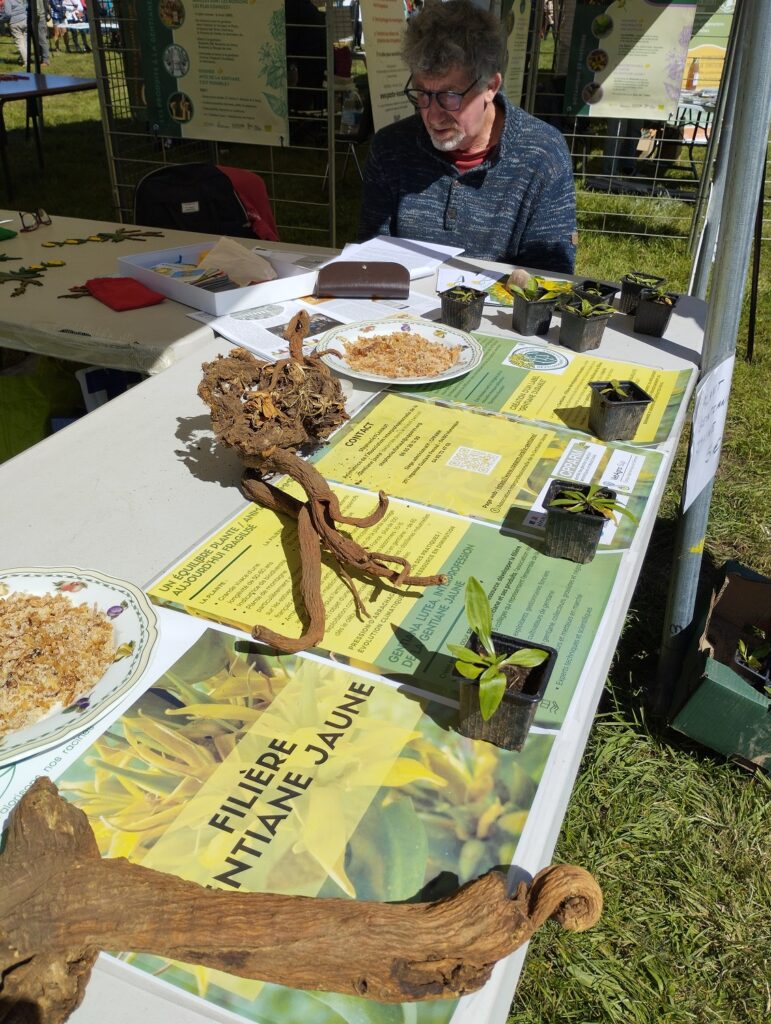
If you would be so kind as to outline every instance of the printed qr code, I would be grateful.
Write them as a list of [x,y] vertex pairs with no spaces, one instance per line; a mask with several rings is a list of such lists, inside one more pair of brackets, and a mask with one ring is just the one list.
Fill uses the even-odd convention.
[[501,458],[499,454],[483,451],[461,446],[452,455],[446,465],[488,476],[493,470]]

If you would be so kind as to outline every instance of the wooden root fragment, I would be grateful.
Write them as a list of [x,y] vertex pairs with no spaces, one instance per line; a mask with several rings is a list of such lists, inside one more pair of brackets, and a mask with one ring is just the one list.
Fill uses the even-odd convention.
[[[337,498],[317,469],[296,454],[297,447],[323,440],[347,418],[341,386],[317,355],[303,356],[302,345],[309,328],[309,314],[303,310],[291,319],[284,332],[290,348],[290,356],[268,365],[242,349],[233,349],[229,356],[204,365],[204,375],[198,394],[211,408],[212,422],[218,441],[236,450],[246,468],[241,487],[248,498],[297,519],[301,569],[300,593],[306,610],[306,630],[300,638],[290,638],[262,626],[254,626],[253,637],[290,654],[319,643],[324,635],[325,616],[320,586],[322,547],[333,555],[361,617],[368,614],[352,578],[358,573],[380,578],[395,586],[425,586],[446,583],[446,575],[414,576],[408,561],[401,556],[369,551],[338,530],[340,525],[364,528],[377,524],[389,508],[386,494],[379,492],[377,507],[366,517],[344,516]],[[304,503],[290,499],[262,480],[264,476],[284,473],[300,484],[308,498]]]
[[251,633],[254,638],[286,653],[294,653],[319,643],[324,635],[325,613],[321,596],[321,545],[330,552],[338,563],[340,572],[352,594],[358,614],[368,615],[356,588],[350,572],[363,573],[383,579],[396,586],[423,586],[446,583],[446,575],[413,576],[409,562],[399,556],[369,551],[336,529],[337,523],[367,527],[379,521],[387,509],[387,498],[381,491],[378,505],[370,516],[360,518],[343,516],[335,496],[324,479],[315,468],[290,452],[276,451],[266,458],[273,469],[287,474],[300,483],[308,495],[308,500],[304,503],[266,482],[254,470],[246,470],[242,478],[242,490],[245,496],[259,504],[297,519],[301,569],[300,592],[307,614],[307,627],[302,636],[296,639],[279,634],[265,626],[255,625]]
[[513,900],[507,896],[504,875],[492,871],[436,903],[384,904],[256,893],[223,893],[119,859],[101,859],[86,815],[61,797],[51,781],[40,777],[12,813],[5,850],[0,857],[0,1024],[61,1024],[82,1000],[92,966],[100,950],[132,950],[216,968],[233,974],[297,988],[340,992],[387,1002],[452,998],[471,992],[486,982],[496,961],[520,947],[550,915],[570,930],[581,931],[597,923],[602,907],[602,893],[590,874],[575,866],[554,865],[537,874],[530,886],[521,883]]

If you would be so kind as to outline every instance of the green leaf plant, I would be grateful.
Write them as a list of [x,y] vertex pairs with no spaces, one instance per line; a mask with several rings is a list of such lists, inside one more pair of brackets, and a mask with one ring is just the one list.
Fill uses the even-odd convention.
[[629,390],[617,379],[611,379],[606,387],[599,390],[601,395],[613,396],[617,400],[622,401],[632,399],[633,393]]
[[455,670],[465,679],[479,682],[480,711],[484,720],[489,720],[498,708],[505,692],[507,680],[504,670],[507,666],[536,667],[547,659],[548,653],[542,650],[531,648],[522,648],[511,654],[496,652],[492,635],[492,610],[487,596],[480,582],[473,576],[468,578],[465,590],[465,609],[468,623],[483,649],[478,653],[465,646],[448,643],[448,648],[456,659]]
[[507,283],[507,287],[510,292],[519,296],[528,302],[545,302],[558,298],[572,287],[570,282],[556,281],[529,276],[523,272],[516,279],[512,273]]
[[469,303],[474,301],[480,294],[479,290],[463,285],[456,285],[441,294],[454,300]]
[[661,284],[662,278],[637,272],[632,272],[625,275],[624,280],[631,284],[639,285],[643,287],[655,287]]
[[765,668],[765,663],[771,654],[771,639],[767,638],[765,630],[754,625],[751,630],[758,642],[754,643],[749,643],[739,638],[737,647],[739,656],[746,665],[758,673]]
[[579,488],[564,487],[560,492],[558,496],[549,503],[549,507],[557,507],[571,513],[579,513],[601,515],[607,519],[615,520],[617,514],[626,516],[634,522],[638,522],[637,518],[627,507],[608,496],[600,485],[590,484],[586,491]]
[[646,301],[658,303],[670,306],[674,306],[676,297],[666,291],[665,285],[660,285],[655,287],[645,288],[641,297]]
[[562,308],[570,313],[587,319],[594,317],[606,317],[615,313],[616,309],[612,305],[605,303],[598,303],[593,305],[590,301],[577,296],[573,296],[564,303]]

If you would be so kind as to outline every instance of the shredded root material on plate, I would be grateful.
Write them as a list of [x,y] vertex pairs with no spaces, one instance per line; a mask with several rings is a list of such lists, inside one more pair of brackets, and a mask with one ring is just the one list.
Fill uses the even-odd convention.
[[68,706],[87,693],[101,677],[114,658],[115,650],[112,622],[94,606],[74,604],[62,594],[37,596],[15,592],[0,601],[0,736],[34,723],[54,709]]
[[345,344],[346,360],[352,369],[386,377],[400,378],[437,376],[457,363],[462,346],[458,345],[451,347],[429,341],[414,332],[396,331],[386,335],[361,336],[354,342]]

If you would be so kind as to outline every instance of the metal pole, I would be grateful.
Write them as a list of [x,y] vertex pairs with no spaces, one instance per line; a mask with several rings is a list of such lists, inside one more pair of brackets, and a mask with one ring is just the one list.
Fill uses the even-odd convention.
[[764,160],[756,218],[753,245],[753,257],[750,290],[750,300],[748,320],[748,329],[745,359],[749,362],[753,361],[757,307],[758,289],[760,270],[762,243],[764,202],[766,178],[766,168]]
[[[714,177],[691,275],[688,292],[702,300],[706,295],[720,223],[720,213],[726,181],[726,166],[731,149],[731,136],[736,115],[736,104],[737,82],[744,53],[751,44],[745,31],[746,21],[746,4],[740,4],[734,16],[728,46],[725,70],[718,97],[711,135],[702,170],[701,185],[708,181],[712,155],[716,152]],[[699,215],[703,199],[700,186],[699,195],[693,215],[693,226]],[[689,239],[688,248],[693,252],[693,245]]]
[[[725,191],[721,208],[719,245],[717,249],[704,337],[701,378],[735,352],[744,283],[746,282],[760,180],[765,160],[771,109],[771,64],[767,61],[771,47],[771,0],[756,0],[747,5],[742,27],[744,41],[736,81],[735,121],[725,177],[733,186]],[[671,582],[667,605],[656,689],[652,699],[654,710],[664,712],[669,710],[674,683],[680,672],[692,629],[697,588],[713,484],[711,479],[687,510],[681,506]]]

